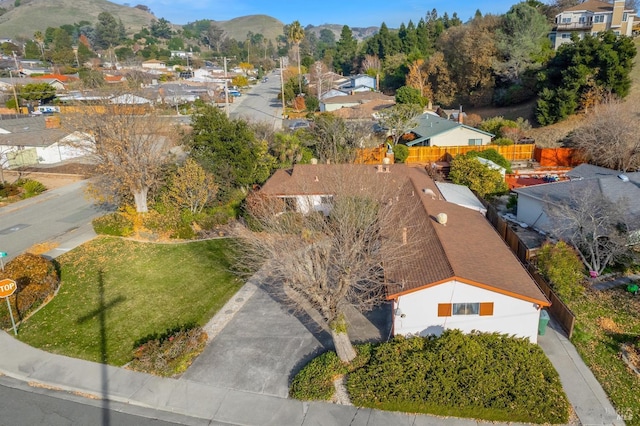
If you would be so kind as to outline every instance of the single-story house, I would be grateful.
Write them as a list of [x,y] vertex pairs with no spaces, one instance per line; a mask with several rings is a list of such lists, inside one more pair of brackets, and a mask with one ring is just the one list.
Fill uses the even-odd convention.
[[382,101],[395,103],[394,97],[377,92],[365,91],[367,92],[359,92],[348,95],[343,95],[322,99],[320,102],[320,112],[329,112],[338,110],[342,108],[350,108],[359,106],[359,105],[373,101]]
[[627,214],[627,225],[631,231],[640,230],[640,172],[625,173],[584,163],[564,175],[570,179],[561,181],[519,188],[512,190],[518,195],[517,206],[517,220],[543,232],[549,233],[553,231],[551,222],[547,213],[548,205],[564,205],[572,202],[573,198],[584,191],[588,191],[596,195],[602,195],[616,204],[624,201]]
[[3,120],[0,124],[0,166],[4,168],[18,167],[39,164],[52,164],[86,155],[87,151],[78,147],[87,139],[84,135],[77,133],[70,133],[60,128],[58,116],[33,116],[21,118]]
[[446,119],[430,113],[424,113],[416,118],[417,125],[407,133],[413,134],[413,139],[405,143],[408,146],[452,146],[475,145],[486,145],[490,144],[492,139],[495,135],[464,124],[460,122]]
[[154,59],[151,60],[143,61],[141,65],[143,69],[160,70],[166,70],[167,68],[166,63],[163,61],[162,61]]
[[350,93],[368,91],[377,91],[377,82],[376,78],[365,74],[360,74],[358,75],[350,76],[348,81],[343,83],[338,86],[338,89]]
[[364,177],[358,189],[379,199],[381,188],[393,186],[396,195],[388,203],[397,203],[403,213],[411,212],[411,229],[390,230],[391,234],[402,233],[403,244],[399,250],[403,260],[386,266],[384,271],[387,288],[386,298],[393,303],[392,321],[394,334],[411,335],[438,335],[447,329],[459,329],[465,332],[476,331],[501,333],[523,337],[536,342],[541,309],[550,305],[549,301],[482,213],[468,206],[447,201],[440,189],[423,168],[411,167],[402,164],[368,165],[343,165],[315,164],[295,166],[288,170],[278,170],[260,190],[264,195],[281,198],[288,207],[304,213],[314,210],[329,213],[336,185],[340,184],[337,172],[352,179]]

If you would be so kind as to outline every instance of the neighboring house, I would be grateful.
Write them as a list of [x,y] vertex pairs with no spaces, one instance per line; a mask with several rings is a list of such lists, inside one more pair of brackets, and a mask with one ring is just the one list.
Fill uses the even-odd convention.
[[348,95],[342,95],[324,99],[320,101],[320,112],[329,112],[338,110],[342,108],[352,108],[373,101],[383,101],[389,103],[395,103],[394,97],[382,94],[383,93],[367,91],[368,92],[361,92]]
[[166,70],[167,68],[166,63],[163,61],[152,59],[154,60],[148,60],[141,63],[143,69],[158,70]]
[[13,86],[23,86],[29,84],[48,83],[58,91],[62,91],[66,90],[66,84],[56,78],[34,78],[30,77],[8,78],[0,78],[0,89],[5,90],[11,90]]
[[[328,215],[337,184],[336,170],[341,170],[341,176],[362,176],[364,184],[358,184],[359,191],[375,198],[384,197],[380,188],[394,184],[397,198],[387,200],[410,208],[401,210],[410,213],[411,230],[405,228],[390,231],[400,233],[407,243],[400,246],[401,263],[387,265],[384,272],[387,285],[387,299],[393,302],[393,334],[439,335],[446,329],[456,328],[465,332],[478,331],[503,333],[527,338],[536,343],[541,308],[549,306],[549,302],[521,264],[479,210],[479,205],[467,199],[468,193],[459,198],[453,195],[455,188],[440,189],[422,168],[410,167],[402,164],[382,165],[317,165],[295,165],[291,170],[279,170],[266,182],[261,191],[265,195],[283,199],[286,207],[302,212],[321,211]],[[446,197],[462,204],[446,201]]]
[[[40,117],[42,116],[2,120],[0,124],[0,166],[4,168],[18,167],[39,164],[52,164],[86,155],[86,151],[77,147],[86,138],[82,134],[70,133],[60,128],[60,122],[58,116]],[[76,147],[71,146],[71,141]]]
[[613,4],[597,0],[589,0],[582,3],[564,10],[556,16],[554,28],[549,35],[549,37],[555,50],[563,44],[571,41],[571,35],[575,33],[579,38],[583,38],[585,34],[595,35],[604,31],[611,30],[618,35],[631,36],[636,12],[632,9],[625,8],[625,0],[614,0]]
[[133,105],[152,104],[152,100],[147,98],[129,93],[116,96],[110,98],[109,101],[111,104],[122,105]]
[[413,139],[405,143],[408,146],[453,146],[476,145],[489,145],[494,135],[466,125],[461,122],[449,120],[430,113],[424,113],[416,118],[417,126],[412,129],[408,132],[413,134]]
[[348,81],[343,83],[338,86],[338,89],[345,92],[350,93],[370,91],[377,91],[377,83],[376,78],[370,76],[365,74],[359,74],[361,75],[350,76]]
[[519,188],[512,190],[518,195],[517,206],[517,221],[549,234],[553,231],[551,222],[547,214],[548,205],[566,205],[574,200],[575,196],[585,191],[590,191],[595,195],[602,195],[614,203],[624,203],[627,213],[627,225],[632,232],[640,229],[640,172],[627,173],[623,174],[617,171],[588,164],[581,164],[565,175],[569,180],[555,182]]

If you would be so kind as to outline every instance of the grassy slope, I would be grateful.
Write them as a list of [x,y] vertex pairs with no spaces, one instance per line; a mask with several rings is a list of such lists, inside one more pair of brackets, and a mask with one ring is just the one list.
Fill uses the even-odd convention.
[[20,326],[19,338],[30,345],[52,352],[93,361],[103,361],[115,365],[122,365],[129,361],[135,341],[150,334],[163,332],[168,328],[189,323],[205,324],[243,284],[229,272],[228,244],[226,240],[203,241],[184,244],[146,244],[115,238],[101,237],[60,257],[62,284],[58,295],[45,307]]
[[15,38],[22,37],[31,38],[38,29],[44,33],[47,27],[58,27],[65,24],[71,24],[85,20],[94,23],[101,12],[108,12],[122,20],[128,34],[132,34],[138,31],[142,26],[149,25],[154,16],[136,8],[119,5],[105,0],[32,0],[12,9],[0,17],[0,36]]
[[247,33],[250,31],[256,34],[261,34],[267,39],[275,40],[278,36],[283,34],[283,30],[284,24],[276,19],[266,15],[250,15],[232,19],[228,21],[216,21],[215,24],[220,28],[224,30],[226,35],[239,41],[247,40]]

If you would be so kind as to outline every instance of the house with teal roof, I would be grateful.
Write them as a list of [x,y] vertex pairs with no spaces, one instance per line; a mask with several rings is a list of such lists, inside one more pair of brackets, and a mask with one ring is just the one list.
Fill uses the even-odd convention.
[[406,142],[406,146],[449,146],[486,145],[490,144],[492,139],[495,135],[464,124],[461,120],[455,121],[443,118],[431,113],[424,113],[416,118],[417,125],[407,133],[413,134],[413,139]]

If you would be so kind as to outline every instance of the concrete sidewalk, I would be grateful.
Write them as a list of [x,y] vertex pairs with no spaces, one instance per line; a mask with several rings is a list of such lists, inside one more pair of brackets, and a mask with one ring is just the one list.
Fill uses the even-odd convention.
[[390,412],[319,402],[307,402],[255,393],[245,392],[183,380],[161,378],[124,369],[47,353],[24,344],[4,332],[0,332],[0,373],[19,380],[48,386],[57,389],[74,392],[87,396],[185,415],[194,419],[187,424],[201,425],[203,419],[215,424],[247,425],[251,426],[274,425],[412,425],[419,426],[440,425],[463,426],[498,424],[472,420]]
[[538,337],[538,343],[552,363],[559,375],[566,394],[582,425],[625,425],[624,421],[611,404],[601,386],[591,371],[586,365],[560,326],[552,318],[544,335]]

